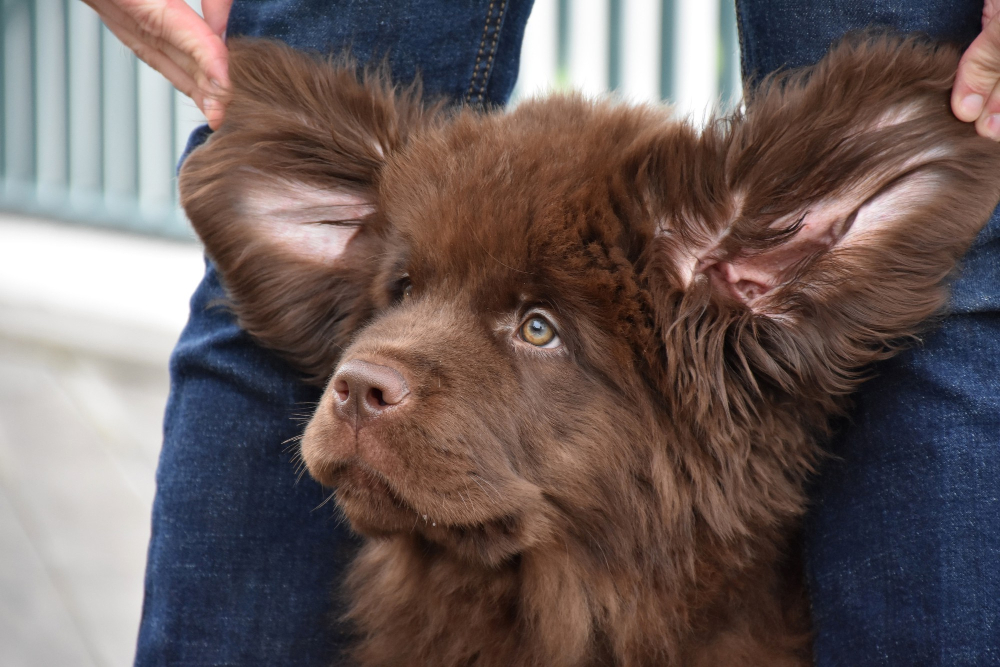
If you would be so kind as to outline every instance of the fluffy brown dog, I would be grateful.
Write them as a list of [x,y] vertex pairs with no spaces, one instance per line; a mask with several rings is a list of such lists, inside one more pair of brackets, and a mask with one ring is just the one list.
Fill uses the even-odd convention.
[[417,93],[269,42],[232,43],[233,96],[223,128],[189,158],[180,177],[184,206],[224,277],[243,326],[318,381],[330,381],[301,443],[311,475],[331,487],[354,530],[368,537],[347,582],[362,666],[795,665],[809,663],[809,620],[792,554],[795,529],[807,503],[802,488],[820,455],[819,443],[869,363],[886,356],[942,307],[953,268],[1000,197],[1000,148],[952,117],[947,102],[958,51],[913,39],[863,35],[845,41],[814,68],[773,77],[748,97],[746,112],[715,122],[701,134],[660,108],[624,106],[570,96],[523,103],[510,113],[481,113],[424,104]]

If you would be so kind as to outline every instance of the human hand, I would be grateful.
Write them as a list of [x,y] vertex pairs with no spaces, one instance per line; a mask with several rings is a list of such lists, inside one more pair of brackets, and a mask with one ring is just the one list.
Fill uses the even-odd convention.
[[959,119],[968,122],[975,122],[977,131],[980,135],[1000,142],[1000,15],[1000,0],[985,0],[982,19],[983,29],[962,57],[957,72],[951,100],[952,110]]
[[176,88],[193,100],[205,115],[211,127],[216,130],[224,117],[225,93],[228,87],[228,54],[223,37],[232,0],[202,0],[203,19],[182,0],[83,0],[96,11],[110,30],[142,60],[165,76]]

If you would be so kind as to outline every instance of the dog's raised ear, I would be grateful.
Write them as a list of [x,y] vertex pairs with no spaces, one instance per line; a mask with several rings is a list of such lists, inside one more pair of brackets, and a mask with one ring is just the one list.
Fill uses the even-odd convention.
[[[673,183],[653,190],[653,207],[664,211],[653,245],[671,284],[682,296],[664,322],[672,335],[691,338],[693,330],[717,332],[715,353],[747,384],[768,384],[799,395],[805,390],[830,399],[854,389],[859,368],[887,353],[887,342],[912,335],[946,303],[948,277],[1000,198],[1000,146],[977,136],[972,125],[959,122],[950,112],[949,94],[959,52],[913,38],[863,35],[847,38],[814,67],[773,77],[748,96],[745,113],[710,128],[697,148],[693,178],[701,190],[667,201],[684,183]],[[716,319],[716,327],[688,322],[676,327],[679,316]],[[714,338],[706,333],[698,345]]]
[[180,175],[181,201],[208,253],[220,271],[242,326],[262,343],[281,352],[292,363],[319,381],[329,374],[353,330],[373,311],[367,292],[378,265],[370,259],[381,254],[387,224],[379,211],[378,184],[383,163],[405,143],[408,133],[430,122],[437,111],[422,105],[418,87],[396,88],[380,73],[360,74],[353,64],[345,60],[335,63],[300,53],[278,42],[233,39],[229,44],[231,89],[225,121],[220,130],[186,160]]

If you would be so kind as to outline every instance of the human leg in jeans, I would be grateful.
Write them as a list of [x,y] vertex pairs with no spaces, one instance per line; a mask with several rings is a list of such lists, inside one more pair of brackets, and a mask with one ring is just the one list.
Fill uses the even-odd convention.
[[[816,635],[816,658],[818,666],[913,665],[1000,665],[1000,273],[1000,217],[996,212],[965,260],[964,271],[955,286],[951,315],[918,347],[877,368],[878,377],[864,386],[849,424],[831,447],[837,459],[826,462],[813,493],[814,503],[806,528],[806,559]],[[879,24],[904,31],[918,30],[967,45],[979,33],[982,0],[887,0],[875,3],[846,0],[737,0],[745,75],[761,75],[779,67],[805,65],[818,59],[833,40],[848,31]]]
[[[257,346],[217,302],[225,295],[212,264],[192,300],[190,318],[171,360],[171,392],[166,413],[146,577],[146,592],[135,665],[291,665],[306,667],[332,664],[344,637],[338,628],[337,581],[356,544],[330,504],[319,507],[328,494],[307,476],[299,478],[288,439],[300,434],[303,424],[293,417],[307,415],[320,394],[275,355]],[[394,77],[404,82],[419,72],[428,95],[476,105],[503,104],[515,82],[522,35],[531,0],[465,0],[461,2],[341,0],[236,0],[231,8],[227,34],[275,37],[303,49],[338,52],[348,47],[360,61],[388,56]],[[194,145],[205,139],[204,129],[191,138]]]

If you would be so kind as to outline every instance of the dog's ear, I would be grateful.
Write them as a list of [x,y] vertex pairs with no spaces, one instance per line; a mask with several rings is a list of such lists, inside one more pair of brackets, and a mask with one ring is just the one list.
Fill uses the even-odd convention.
[[767,384],[799,396],[805,390],[825,401],[854,390],[859,368],[887,354],[887,344],[912,335],[946,303],[949,276],[1000,198],[1000,146],[977,136],[972,125],[959,122],[950,112],[949,92],[958,60],[957,51],[918,40],[870,35],[848,38],[813,68],[772,77],[748,97],[745,113],[709,129],[694,153],[699,191],[667,199],[684,184],[654,188],[652,199],[664,211],[653,246],[671,285],[680,294],[663,323],[671,336],[698,341],[706,355],[716,354],[745,386]]
[[362,74],[347,60],[334,63],[300,53],[275,41],[233,40],[229,43],[231,90],[224,125],[187,159],[180,173],[181,200],[185,210],[222,277],[242,326],[265,345],[275,349],[318,381],[330,373],[350,335],[373,310],[367,293],[387,236],[387,224],[380,212],[378,192],[380,172],[386,160],[405,143],[407,134],[431,121],[436,111],[422,105],[417,86],[397,90],[383,73]]

